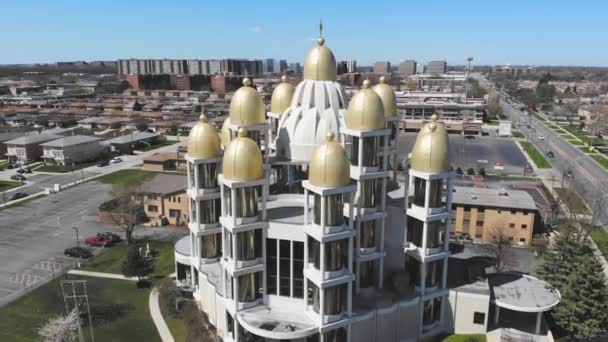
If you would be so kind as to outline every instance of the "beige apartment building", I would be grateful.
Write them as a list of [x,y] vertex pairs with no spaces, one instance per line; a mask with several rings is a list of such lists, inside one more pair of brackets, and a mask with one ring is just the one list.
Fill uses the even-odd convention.
[[179,226],[187,224],[189,217],[188,197],[186,193],[185,175],[159,174],[144,185],[143,202],[144,211],[149,221],[152,226],[172,225]]
[[490,242],[502,235],[508,239],[512,245],[521,246],[529,246],[532,241],[535,217],[537,210],[535,202],[527,192],[519,190],[503,190],[483,188],[454,187],[452,208],[455,214],[452,233],[454,238],[485,242]]

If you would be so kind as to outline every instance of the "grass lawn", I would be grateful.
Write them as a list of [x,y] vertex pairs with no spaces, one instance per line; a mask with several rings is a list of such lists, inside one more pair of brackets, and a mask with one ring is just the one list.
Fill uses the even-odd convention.
[[567,141],[574,145],[578,146],[582,146],[585,144],[579,140],[575,139],[567,139]]
[[486,342],[486,335],[484,334],[456,334],[454,335],[450,335],[442,339],[441,342]]
[[605,157],[599,154],[590,155],[591,159],[592,158],[605,168],[608,169],[608,159]]
[[545,122],[543,121],[547,121],[546,119],[537,113],[535,112],[531,112],[533,116],[539,120]]
[[[149,294],[149,289],[138,289],[134,282],[121,280],[67,276],[70,279],[83,279],[88,280],[87,287],[90,308],[93,321],[95,339],[99,341],[161,341],[150,315],[148,306]],[[61,293],[60,280],[57,279],[37,289],[8,306],[0,310],[0,341],[25,342],[38,340],[37,330],[50,318],[62,313],[65,307]],[[88,327],[84,328],[85,340],[90,340]]]
[[498,126],[499,124],[500,123],[496,120],[493,120],[488,122],[485,124],[492,126]]
[[563,202],[577,214],[590,214],[588,209],[579,195],[572,191],[568,189],[558,188],[553,188]]
[[7,160],[2,161],[0,163],[0,167],[5,168],[9,165],[9,161]]
[[15,187],[17,187],[21,185],[21,182],[11,181],[0,180],[0,191],[5,191]]
[[604,256],[608,257],[608,234],[603,228],[599,228],[594,231],[591,235],[592,240],[598,245],[598,247]]
[[[127,249],[126,243],[122,242],[121,243],[108,248],[104,252],[97,256],[86,261],[82,268],[83,270],[99,272],[122,274],[122,264],[126,257]],[[154,277],[165,277],[175,272],[174,255],[174,246],[170,243],[150,241],[150,248],[159,252],[155,259],[155,264]],[[144,248],[147,241],[141,241]]]
[[121,185],[125,185],[130,184],[141,181],[142,182],[150,179],[160,172],[147,171],[135,169],[123,169],[125,170],[120,170],[98,178],[97,177],[96,181],[106,184]]
[[539,169],[540,168],[551,168],[550,164],[538,150],[530,143],[522,141],[519,142],[524,150],[533,161]]
[[186,341],[187,331],[187,327],[184,321],[184,320],[171,317],[172,318],[166,319],[166,322],[176,342],[184,342]]
[[55,165],[42,165],[36,168],[35,167],[35,171],[46,172],[65,173],[74,171],[89,167],[94,165],[98,162],[89,162],[91,163],[86,163],[74,165],[75,166]]
[[512,131],[512,133],[513,137],[518,138],[525,138],[525,136],[519,131]]

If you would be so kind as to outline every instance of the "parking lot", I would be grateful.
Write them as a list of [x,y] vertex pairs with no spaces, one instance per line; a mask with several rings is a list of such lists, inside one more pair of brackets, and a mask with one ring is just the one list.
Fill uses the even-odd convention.
[[97,232],[115,229],[112,225],[97,222],[96,212],[99,204],[108,199],[110,186],[94,182],[90,182],[68,190],[0,211],[0,278],[0,303],[22,289],[33,285],[74,262],[74,258],[68,258],[63,256],[64,249],[75,245],[75,232],[72,227],[78,227],[81,244],[86,236],[93,235]]
[[[524,169],[528,163],[524,155],[511,138],[503,138],[484,136],[476,136],[472,139],[468,139],[463,136],[455,134],[449,134],[449,155],[451,163],[454,168],[461,167],[464,172],[471,167],[477,170],[483,166],[488,173],[499,173],[510,175],[522,175]],[[416,137],[416,133],[405,133],[400,136],[399,154],[402,159],[412,150]],[[495,162],[500,162],[504,164],[504,170],[498,171],[494,171]]]

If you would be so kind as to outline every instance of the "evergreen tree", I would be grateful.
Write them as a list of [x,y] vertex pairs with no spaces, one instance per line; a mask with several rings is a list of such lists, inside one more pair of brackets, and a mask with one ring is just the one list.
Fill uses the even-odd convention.
[[608,323],[608,289],[606,285],[606,278],[603,272],[601,265],[592,253],[585,253],[577,258],[577,266],[572,273],[567,277],[567,281],[561,292],[562,297],[561,302],[552,313],[553,318],[558,325],[567,332],[571,340],[587,340],[599,336],[606,331],[606,327]]
[[569,276],[577,266],[577,257],[580,253],[580,249],[577,243],[575,231],[573,228],[567,228],[559,234],[561,235],[556,236],[541,259],[538,268],[537,272],[540,277],[556,288],[561,292],[566,284]]

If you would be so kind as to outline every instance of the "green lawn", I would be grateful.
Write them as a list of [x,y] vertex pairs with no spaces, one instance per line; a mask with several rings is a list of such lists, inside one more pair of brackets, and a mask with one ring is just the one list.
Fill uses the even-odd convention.
[[535,112],[531,112],[532,115],[539,120],[544,122],[545,120],[546,122],[546,119],[537,113]]
[[141,181],[145,181],[150,179],[160,172],[147,171],[135,169],[123,169],[98,178],[95,180],[105,184],[121,185],[125,185],[135,183]]
[[605,157],[599,154],[593,154],[595,155],[590,155],[590,157],[597,161],[597,162],[605,168],[608,169],[608,159]]
[[[138,289],[134,282],[121,280],[67,276],[70,279],[87,279],[87,288],[91,313],[93,318],[94,333],[96,341],[161,341],[150,315],[148,306],[149,294],[149,289]],[[8,306],[0,310],[0,341],[27,342],[38,340],[37,330],[50,318],[63,313],[64,307],[59,278],[37,289]],[[85,340],[89,340],[88,326],[85,330]]]
[[176,342],[184,342],[186,341],[187,331],[187,327],[185,322],[181,319],[171,317],[171,318],[166,319],[166,322]]
[[525,138],[525,136],[519,131],[514,131],[516,130],[512,131],[512,133],[513,137],[518,138]]
[[[123,242],[109,248],[99,255],[85,262],[82,268],[83,270],[99,272],[122,274],[122,264],[126,257],[127,245]],[[146,243],[150,243],[150,248],[159,252],[155,259],[155,264],[154,277],[165,277],[175,272],[174,251],[174,246],[170,243],[150,241],[141,241],[142,245],[145,249]]]
[[603,228],[599,228],[594,231],[591,235],[592,240],[598,245],[598,247],[604,256],[608,257],[608,234]]
[[524,150],[533,161],[539,169],[540,168],[551,168],[550,164],[538,150],[530,143],[522,141],[519,141],[519,142]]
[[0,180],[0,191],[5,191],[18,186],[22,185],[21,182],[11,181]]
[[456,335],[451,335],[446,337],[441,340],[441,342],[486,342],[486,335],[484,334],[454,334]]
[[589,210],[579,195],[572,191],[572,190],[560,188],[553,188],[563,202],[577,214],[589,214]]
[[576,146],[583,146],[583,142],[579,141],[581,140],[571,139],[567,139],[567,141]]
[[9,165],[9,161],[7,160],[3,160],[5,161],[0,162],[0,167],[5,168]]
[[45,172],[64,173],[75,171],[95,165],[96,165],[97,162],[89,162],[91,163],[86,163],[74,165],[75,166],[55,165],[42,165],[36,168],[35,167],[35,171]]

